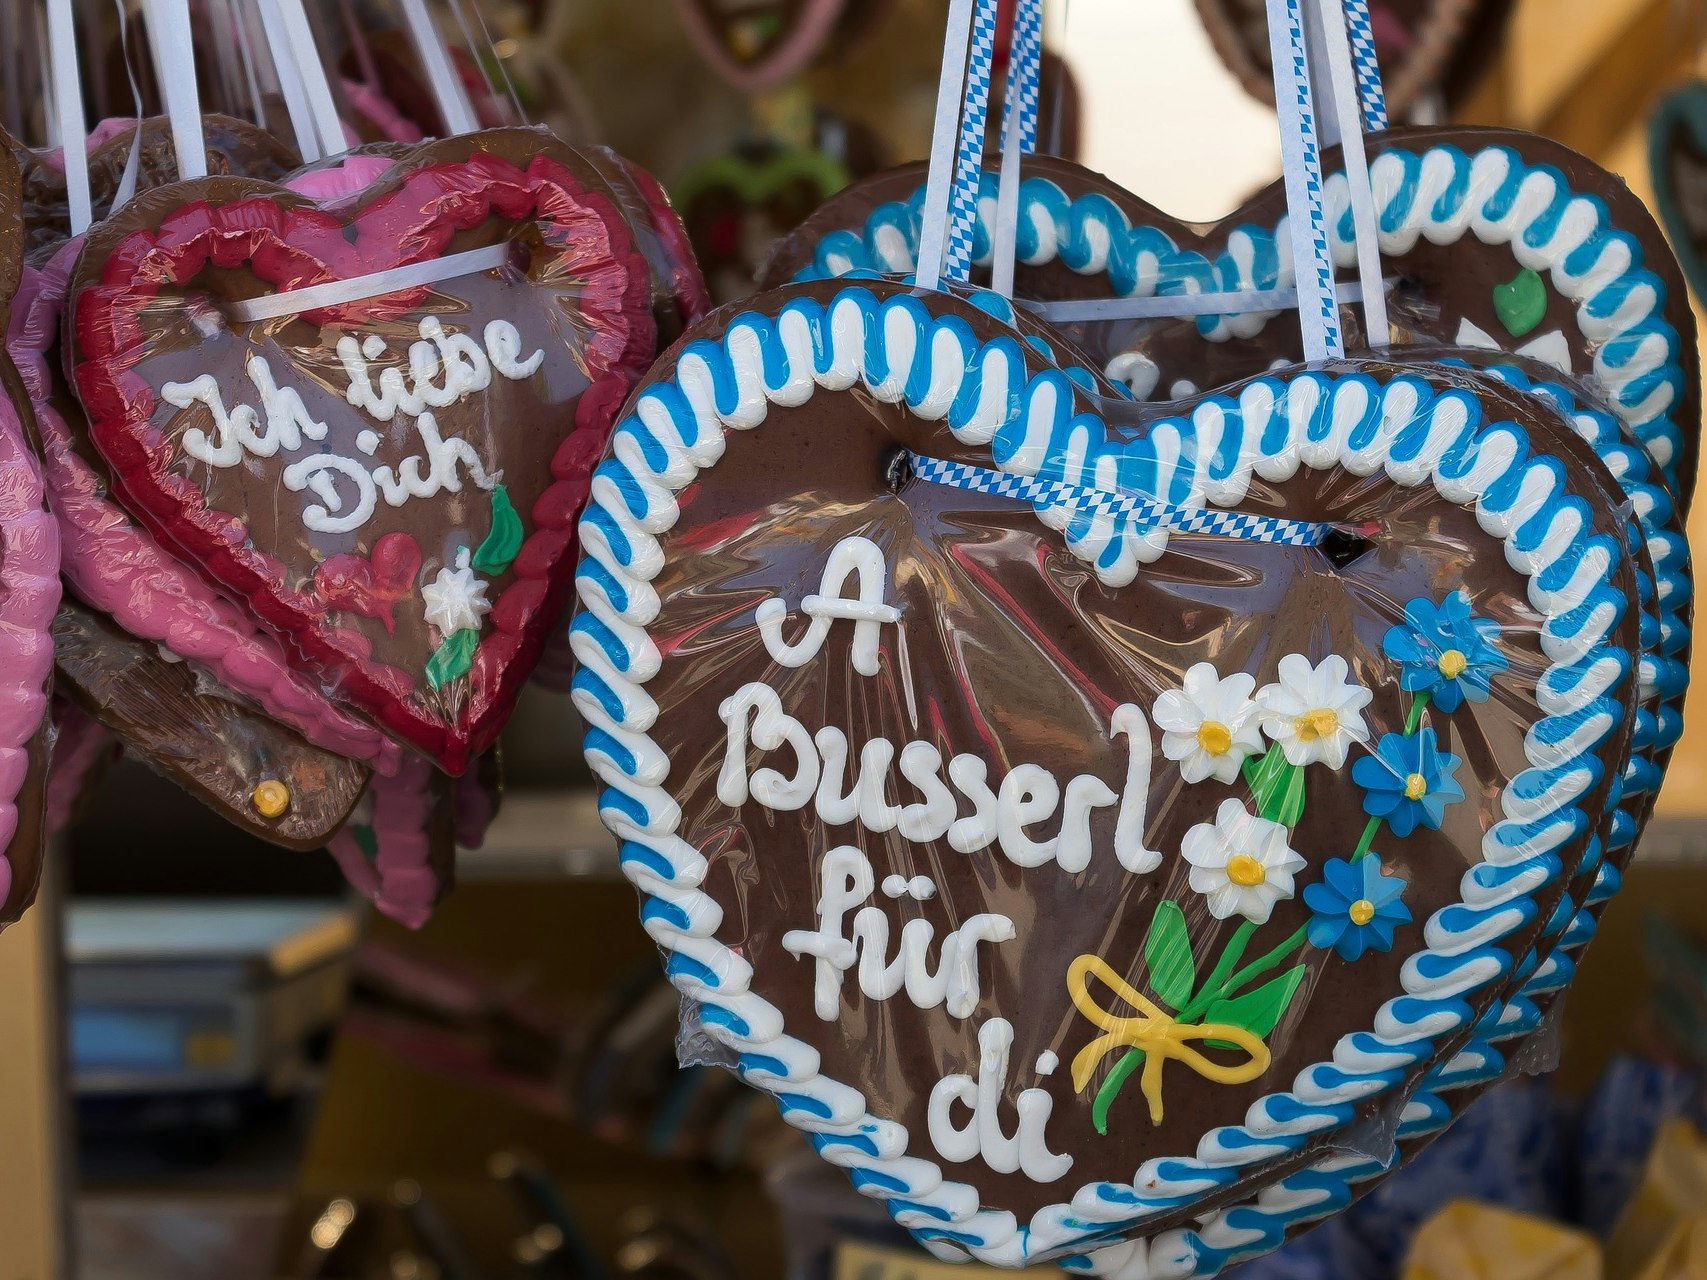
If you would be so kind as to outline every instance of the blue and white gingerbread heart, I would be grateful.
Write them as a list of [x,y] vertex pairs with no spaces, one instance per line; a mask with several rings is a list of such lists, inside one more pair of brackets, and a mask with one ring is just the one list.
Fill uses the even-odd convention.
[[[1368,139],[1374,203],[1394,341],[1479,347],[1535,359],[1587,387],[1652,454],[1686,507],[1695,481],[1701,379],[1693,316],[1678,263],[1650,213],[1619,179],[1556,142],[1511,130],[1457,127],[1392,129]],[[1275,290],[1293,285],[1284,191],[1278,182],[1219,223],[1204,227],[1175,220],[1097,173],[1051,156],[1027,158],[1019,199],[1016,295],[1043,302]],[[1301,356],[1300,328],[1290,312],[1106,319],[1062,325],[1110,376],[1128,383],[1140,398],[1166,400],[1251,377]],[[864,180],[832,199],[775,249],[760,284],[839,276],[855,270],[912,271],[918,242],[924,170],[913,164]],[[1348,187],[1335,150],[1324,155],[1333,253],[1341,271],[1357,263]],[[993,168],[984,175],[976,242],[981,261],[988,263],[998,177]],[[1362,318],[1355,307],[1343,307],[1347,331],[1355,346]]]
[[583,518],[576,693],[605,818],[645,899],[642,916],[703,1026],[821,1150],[931,1247],[1013,1266],[1163,1229],[1313,1162],[1349,1128],[1402,1098],[1508,995],[1619,800],[1637,721],[1646,550],[1631,546],[1611,480],[1556,405],[1457,367],[1366,363],[1280,371],[1218,395],[1106,421],[1070,378],[1004,325],[965,302],[879,282],[794,286],[709,318],[654,369],[625,412]]

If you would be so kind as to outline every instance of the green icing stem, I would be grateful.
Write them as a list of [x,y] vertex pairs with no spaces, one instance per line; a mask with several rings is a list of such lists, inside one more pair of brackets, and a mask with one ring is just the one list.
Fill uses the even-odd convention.
[[426,675],[432,689],[437,692],[446,684],[470,671],[479,639],[479,630],[474,628],[464,628],[446,638],[427,664]]
[[491,501],[492,519],[489,533],[474,554],[471,563],[474,570],[488,577],[495,577],[508,569],[517,556],[523,541],[523,529],[521,520],[509,498],[505,486],[499,484],[493,489]]

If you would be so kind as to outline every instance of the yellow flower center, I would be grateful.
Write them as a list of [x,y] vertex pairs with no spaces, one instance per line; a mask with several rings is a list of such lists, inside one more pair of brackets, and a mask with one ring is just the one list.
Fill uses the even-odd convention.
[[1246,854],[1237,854],[1229,859],[1226,866],[1227,875],[1230,882],[1241,887],[1253,887],[1263,884],[1266,879],[1266,873],[1262,864],[1253,856]]
[[1332,736],[1339,728],[1339,718],[1333,709],[1321,708],[1304,713],[1295,719],[1295,728],[1298,736],[1304,743],[1310,743]]
[[1468,659],[1462,652],[1456,649],[1447,649],[1440,657],[1437,664],[1437,668],[1440,674],[1447,679],[1455,679],[1462,674],[1468,665]]
[[1218,722],[1205,720],[1197,732],[1197,739],[1201,748],[1211,756],[1222,756],[1230,750],[1232,743],[1232,736],[1227,726]]
[[253,788],[252,801],[255,808],[264,818],[273,819],[281,817],[290,806],[291,798],[289,789],[283,782],[273,779],[266,779]]
[[1406,776],[1404,787],[1404,794],[1407,800],[1416,801],[1422,799],[1428,792],[1426,777],[1419,773],[1412,773]]
[[1367,925],[1375,916],[1375,907],[1371,901],[1365,899],[1353,902],[1349,908],[1348,914],[1353,923],[1360,926]]

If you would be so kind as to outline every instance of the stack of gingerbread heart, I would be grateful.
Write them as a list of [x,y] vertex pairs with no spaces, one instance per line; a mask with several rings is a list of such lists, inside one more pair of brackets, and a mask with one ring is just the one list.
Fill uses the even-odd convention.
[[617,408],[659,349],[708,306],[684,233],[654,180],[613,153],[514,126],[346,151],[343,133],[300,132],[310,163],[254,123],[188,110],[167,76],[168,116],[66,135],[82,158],[9,144],[0,171],[0,225],[10,319],[5,364],[5,610],[16,661],[8,662],[5,798],[14,817],[0,834],[3,920],[27,907],[40,862],[44,807],[63,814],[87,764],[103,758],[99,733],[62,733],[46,795],[54,722],[101,725],[134,754],[249,834],[297,850],[329,846],[353,883],[394,917],[418,925],[449,881],[456,843],[477,845],[497,800],[496,737],[567,609],[576,556],[575,521]]
[[[1551,1061],[1560,999],[1640,837],[1681,727],[1693,590],[1682,521],[1694,475],[1701,371],[1683,281],[1651,217],[1616,179],[1548,140],[1502,130],[1387,128],[1357,0],[1271,2],[1287,178],[1214,229],[1183,225],[1080,165],[1024,154],[1034,93],[1019,55],[1006,87],[1005,152],[980,174],[995,4],[955,0],[933,161],[856,184],[778,245],[755,297],[693,326],[630,397],[591,484],[572,644],[601,806],[704,1057],[731,1065],[933,1253],[1011,1267],[1043,1262],[1133,1280],[1201,1278],[1268,1250],[1393,1172],[1495,1079]],[[1014,48],[1035,47],[1038,4],[1021,0]],[[1344,148],[1323,148],[1316,122],[1338,119]]]

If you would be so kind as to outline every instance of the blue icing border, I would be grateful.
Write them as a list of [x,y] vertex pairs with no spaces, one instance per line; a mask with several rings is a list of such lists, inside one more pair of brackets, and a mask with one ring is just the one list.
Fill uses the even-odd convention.
[[[1632,602],[1615,584],[1620,545],[1604,535],[1583,536],[1591,511],[1570,489],[1568,471],[1511,423],[1486,423],[1475,397],[1404,376],[1382,383],[1359,373],[1266,378],[1156,424],[1142,441],[1114,441],[1098,416],[1077,410],[1072,380],[1057,368],[1031,369],[1036,354],[1015,336],[980,342],[960,316],[934,315],[918,297],[845,288],[829,305],[793,298],[774,316],[739,314],[720,339],[691,341],[677,353],[674,374],[637,394],[593,480],[591,504],[581,526],[584,556],[601,570],[577,575],[581,603],[569,639],[582,667],[575,704],[603,736],[588,739],[588,762],[602,782],[601,813],[625,845],[624,869],[643,894],[677,911],[647,909],[644,925],[670,957],[671,980],[708,1010],[707,1031],[744,1056],[748,1080],[774,1095],[791,1121],[824,1139],[858,1139],[835,1147],[835,1161],[859,1172],[922,1242],[1009,1266],[1085,1247],[1210,1187],[1230,1185],[1248,1163],[1302,1148],[1323,1125],[1343,1124],[1367,1095],[1391,1087],[1470,1017],[1464,997],[1513,972],[1513,958],[1498,945],[1535,913],[1535,895],[1563,873],[1557,851],[1581,837],[1590,822],[1578,805],[1600,768],[1590,753],[1563,759],[1543,746],[1506,790],[1523,801],[1525,819],[1496,822],[1469,877],[1475,899],[1428,922],[1434,947],[1418,952],[1372,1030],[1344,1036],[1332,1062],[1319,1063],[1251,1107],[1246,1123],[1205,1134],[1196,1156],[1148,1160],[1130,1184],[1094,1184],[1020,1225],[1010,1213],[982,1209],[972,1185],[947,1180],[935,1160],[908,1155],[906,1130],[866,1112],[862,1094],[819,1073],[816,1052],[787,1035],[778,1011],[750,990],[750,965],[716,938],[722,910],[698,888],[706,860],[677,834],[681,812],[664,787],[670,762],[646,735],[660,710],[643,688],[662,660],[645,629],[660,607],[650,582],[663,565],[658,536],[675,521],[675,496],[721,455],[725,430],[758,427],[772,402],[794,405],[850,387],[945,422],[965,446],[986,446],[1001,469],[1083,483],[1097,464],[1112,466],[1137,491],[1194,504],[1235,505],[1254,471],[1338,466],[1350,452],[1406,484],[1434,483],[1450,501],[1476,502],[1482,526],[1532,571],[1530,597],[1546,618],[1540,637],[1549,662],[1539,726],[1564,728],[1623,705],[1608,694],[1629,684],[1631,657],[1607,642]],[[1040,511],[1106,584],[1119,585],[1165,548],[1167,532],[1128,518],[1088,524]]]
[[[1575,955],[1596,936],[1599,909],[1619,890],[1622,876],[1603,854],[1627,848],[1637,834],[1629,803],[1657,789],[1662,776],[1652,757],[1675,744],[1682,720],[1674,713],[1671,727],[1652,733],[1644,749],[1633,755],[1604,852],[1597,840],[1577,875],[1595,874],[1580,904],[1565,896],[1518,970],[1532,972],[1506,1004],[1493,1006],[1459,1054],[1432,1070],[1407,1104],[1397,1138],[1430,1138],[1453,1120],[1450,1103],[1441,1095],[1496,1080],[1509,1066],[1499,1047],[1534,1032],[1543,1016],[1535,1002],[1563,990],[1575,976]],[[1580,436],[1600,452],[1631,501],[1633,516],[1653,554],[1659,596],[1649,602],[1673,630],[1658,651],[1642,654],[1643,684],[1664,699],[1662,711],[1680,709],[1688,680],[1687,666],[1674,655],[1687,647],[1689,631],[1682,609],[1691,592],[1687,543],[1675,530],[1676,514],[1671,494],[1653,478],[1646,452],[1627,443],[1609,413],[1579,404],[1568,388],[1554,382],[1535,382],[1515,366],[1491,364],[1476,371],[1550,402],[1572,420]],[[1289,1176],[1251,1201],[1224,1209],[1209,1230],[1186,1230],[1164,1244],[1170,1256],[1191,1259],[1191,1269],[1178,1275],[1208,1278],[1230,1265],[1277,1249],[1294,1229],[1348,1206],[1355,1185],[1391,1173],[1391,1161],[1340,1158]],[[1084,1257],[1060,1260],[1063,1269],[1119,1276],[1133,1260],[1134,1246],[1122,1245],[1096,1261]],[[1462,360],[1442,362],[1472,369]]]
[[[1401,253],[1424,227],[1437,232],[1501,236],[1520,265],[1553,273],[1555,286],[1577,303],[1579,327],[1599,348],[1589,377],[1659,464],[1674,492],[1683,437],[1671,414],[1686,388],[1681,338],[1663,316],[1666,285],[1644,265],[1639,240],[1613,227],[1603,200],[1570,189],[1561,170],[1547,165],[1530,165],[1510,146],[1489,146],[1473,153],[1440,144],[1419,152],[1394,147],[1371,159],[1371,174],[1384,253]],[[1133,226],[1119,206],[1101,192],[1070,198],[1049,179],[1033,177],[1021,182],[1017,245],[1019,260],[1034,266],[1057,258],[1076,273],[1107,276],[1116,296],[1150,296],[1268,290],[1293,284],[1289,263],[1282,267],[1285,219],[1272,229],[1245,223],[1228,232],[1226,248],[1213,259],[1178,245],[1158,226]],[[895,273],[914,269],[923,189],[906,201],[885,203],[869,214],[862,228],[831,231],[815,247],[813,261],[794,275],[796,281],[836,278],[856,270]],[[1335,172],[1326,183],[1335,262],[1343,268],[1356,264],[1345,176]],[[1218,341],[1255,336],[1275,313],[1200,317],[1196,325],[1206,339]],[[974,261],[988,264],[997,174],[982,174]]]

